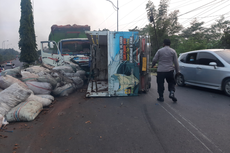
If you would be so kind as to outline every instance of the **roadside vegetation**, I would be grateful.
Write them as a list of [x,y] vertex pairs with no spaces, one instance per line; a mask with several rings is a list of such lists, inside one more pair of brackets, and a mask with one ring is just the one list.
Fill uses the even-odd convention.
[[169,38],[171,41],[171,47],[175,49],[178,54],[189,51],[203,49],[212,49],[219,48],[230,49],[230,21],[225,19],[224,16],[220,16],[215,22],[207,27],[207,24],[203,22],[199,22],[196,18],[191,22],[189,27],[183,27],[183,24],[179,23],[178,20],[179,15],[179,10],[175,10],[171,12],[168,11],[168,0],[161,0],[157,10],[155,5],[152,1],[148,1],[146,5],[147,16],[148,18],[153,17],[155,25],[155,30],[153,22],[149,24],[142,28],[135,27],[134,29],[130,29],[130,31],[139,31],[143,35],[149,35],[151,39],[152,49],[152,57],[158,49],[162,47],[164,38]]
[[0,49],[0,64],[4,64],[3,63],[16,58],[18,56],[19,56],[20,53],[19,52],[14,50],[15,49]]
[[19,31],[20,40],[19,41],[19,47],[21,51],[20,56],[20,61],[23,62],[30,64],[34,63],[38,58],[37,49],[36,39],[35,35],[34,24],[33,14],[31,2],[30,0],[21,0],[21,15]]

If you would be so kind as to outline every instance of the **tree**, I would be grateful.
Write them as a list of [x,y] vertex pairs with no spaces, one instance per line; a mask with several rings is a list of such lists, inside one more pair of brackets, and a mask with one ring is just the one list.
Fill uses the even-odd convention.
[[230,28],[227,28],[224,32],[224,34],[221,39],[221,44],[224,48],[229,49],[230,49]]
[[[153,15],[156,27],[156,34],[155,36],[154,27],[150,27],[148,28],[151,39],[152,48],[153,52],[156,52],[159,48],[157,47],[159,43],[160,46],[163,45],[163,40],[166,38],[173,39],[174,43],[174,44],[178,42],[179,41],[177,35],[183,27],[178,21],[178,17],[177,17],[179,12],[180,11],[176,10],[168,14],[168,0],[161,0],[159,6],[157,10],[156,10],[155,6],[152,1],[148,1],[148,2],[146,5],[147,16],[149,19],[151,15]],[[158,41],[157,43],[156,41],[156,36]]]
[[36,36],[35,38],[34,22],[33,15],[31,1],[29,0],[21,0],[21,15],[19,32],[20,38],[19,43],[19,47],[21,51],[20,58],[19,60],[22,62],[25,62],[30,64],[34,62],[38,59],[37,51]]
[[4,62],[3,61],[3,59],[1,55],[0,56],[0,63]]

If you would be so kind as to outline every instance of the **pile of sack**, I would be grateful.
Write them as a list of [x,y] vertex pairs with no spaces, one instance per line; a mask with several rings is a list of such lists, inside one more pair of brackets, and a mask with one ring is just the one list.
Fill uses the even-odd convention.
[[74,64],[70,65],[55,67],[51,67],[47,65],[39,66],[33,66],[22,70],[18,67],[1,72],[0,81],[0,128],[4,119],[5,119],[9,122],[14,121],[32,121],[39,113],[45,106],[49,106],[53,101],[55,96],[67,96],[71,93],[77,89],[82,88],[86,79],[85,71],[81,70],[78,65]]

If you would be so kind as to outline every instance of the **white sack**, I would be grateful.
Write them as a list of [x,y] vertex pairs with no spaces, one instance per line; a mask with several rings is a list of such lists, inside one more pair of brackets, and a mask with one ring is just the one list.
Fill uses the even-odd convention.
[[54,67],[53,70],[56,70],[61,72],[61,73],[65,72],[63,73],[74,73],[74,71],[72,67],[70,66],[56,66],[58,67]]
[[40,82],[46,82],[51,84],[54,89],[56,87],[57,83],[56,79],[51,76],[52,75],[46,74],[48,75],[41,76],[37,78],[37,81]]
[[37,74],[41,72],[41,71],[45,72],[49,72],[49,70],[43,67],[39,66],[31,66],[33,67],[26,68],[25,71],[26,71]]
[[41,96],[33,95],[31,94],[27,99],[26,101],[36,101],[42,103],[43,107],[45,106],[49,106],[52,102],[50,99],[39,97]]
[[70,79],[74,81],[75,85],[76,88],[80,88],[84,85],[84,81],[79,77],[69,77]]
[[6,119],[8,122],[17,121],[31,121],[35,119],[38,114],[42,111],[43,107],[41,103],[40,102],[32,101],[26,101],[28,102],[23,102],[18,105],[12,109],[11,110],[11,111],[6,114]]
[[36,74],[25,71],[22,71],[21,74],[22,74],[22,78],[20,80],[24,82],[31,81],[36,81],[38,77],[38,75]]
[[28,87],[28,88],[32,90],[34,94],[50,94],[51,92],[52,87],[50,83],[42,82],[38,82],[32,81],[30,82],[26,82],[26,84]]
[[79,72],[73,73],[64,73],[64,77],[65,76],[69,78],[74,77],[79,77],[84,80],[85,79],[86,79],[85,75],[85,71],[79,70]]
[[64,73],[64,76],[69,77],[79,77],[80,75],[81,74],[73,73]]
[[12,84],[17,83],[22,87],[25,87],[23,88],[28,89],[27,85],[18,79],[13,77],[9,75],[3,75],[5,76],[0,76],[0,88],[5,89],[12,85]]
[[6,120],[4,116],[0,114],[0,127],[1,129],[2,125],[6,125],[9,124]]
[[74,71],[75,73],[76,71],[81,69],[79,65],[74,63],[70,61],[69,61],[67,66],[70,66]]
[[0,127],[1,129],[4,118],[2,114],[0,114]]
[[36,95],[36,96],[48,99],[52,101],[54,100],[54,97],[50,95]]
[[17,67],[13,69],[8,69],[1,72],[1,76],[5,75],[9,75],[16,78],[18,77],[19,79],[21,76],[21,67]]
[[38,76],[43,76],[49,73],[42,71],[38,73]]
[[32,92],[28,89],[26,89],[22,87],[16,83],[14,83],[9,87],[1,92],[0,93],[0,114],[2,114],[4,116],[10,109],[14,107],[20,103],[24,101],[30,96]]
[[56,88],[52,91],[53,95],[58,96],[67,96],[75,90],[75,86],[71,84],[67,84],[61,87],[58,87]]
[[86,78],[85,74],[87,73],[83,70],[79,70],[75,73],[82,79],[85,80]]

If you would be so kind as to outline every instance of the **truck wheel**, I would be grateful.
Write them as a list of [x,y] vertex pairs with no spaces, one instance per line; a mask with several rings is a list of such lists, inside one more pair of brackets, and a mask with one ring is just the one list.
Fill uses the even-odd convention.
[[176,82],[178,86],[185,86],[185,82],[184,84],[185,81],[184,78],[182,74],[179,74],[176,78]]
[[230,79],[228,79],[224,82],[223,89],[224,91],[227,96],[230,96]]
[[146,84],[145,87],[144,93],[147,93],[151,87],[151,86],[150,82],[149,84]]

